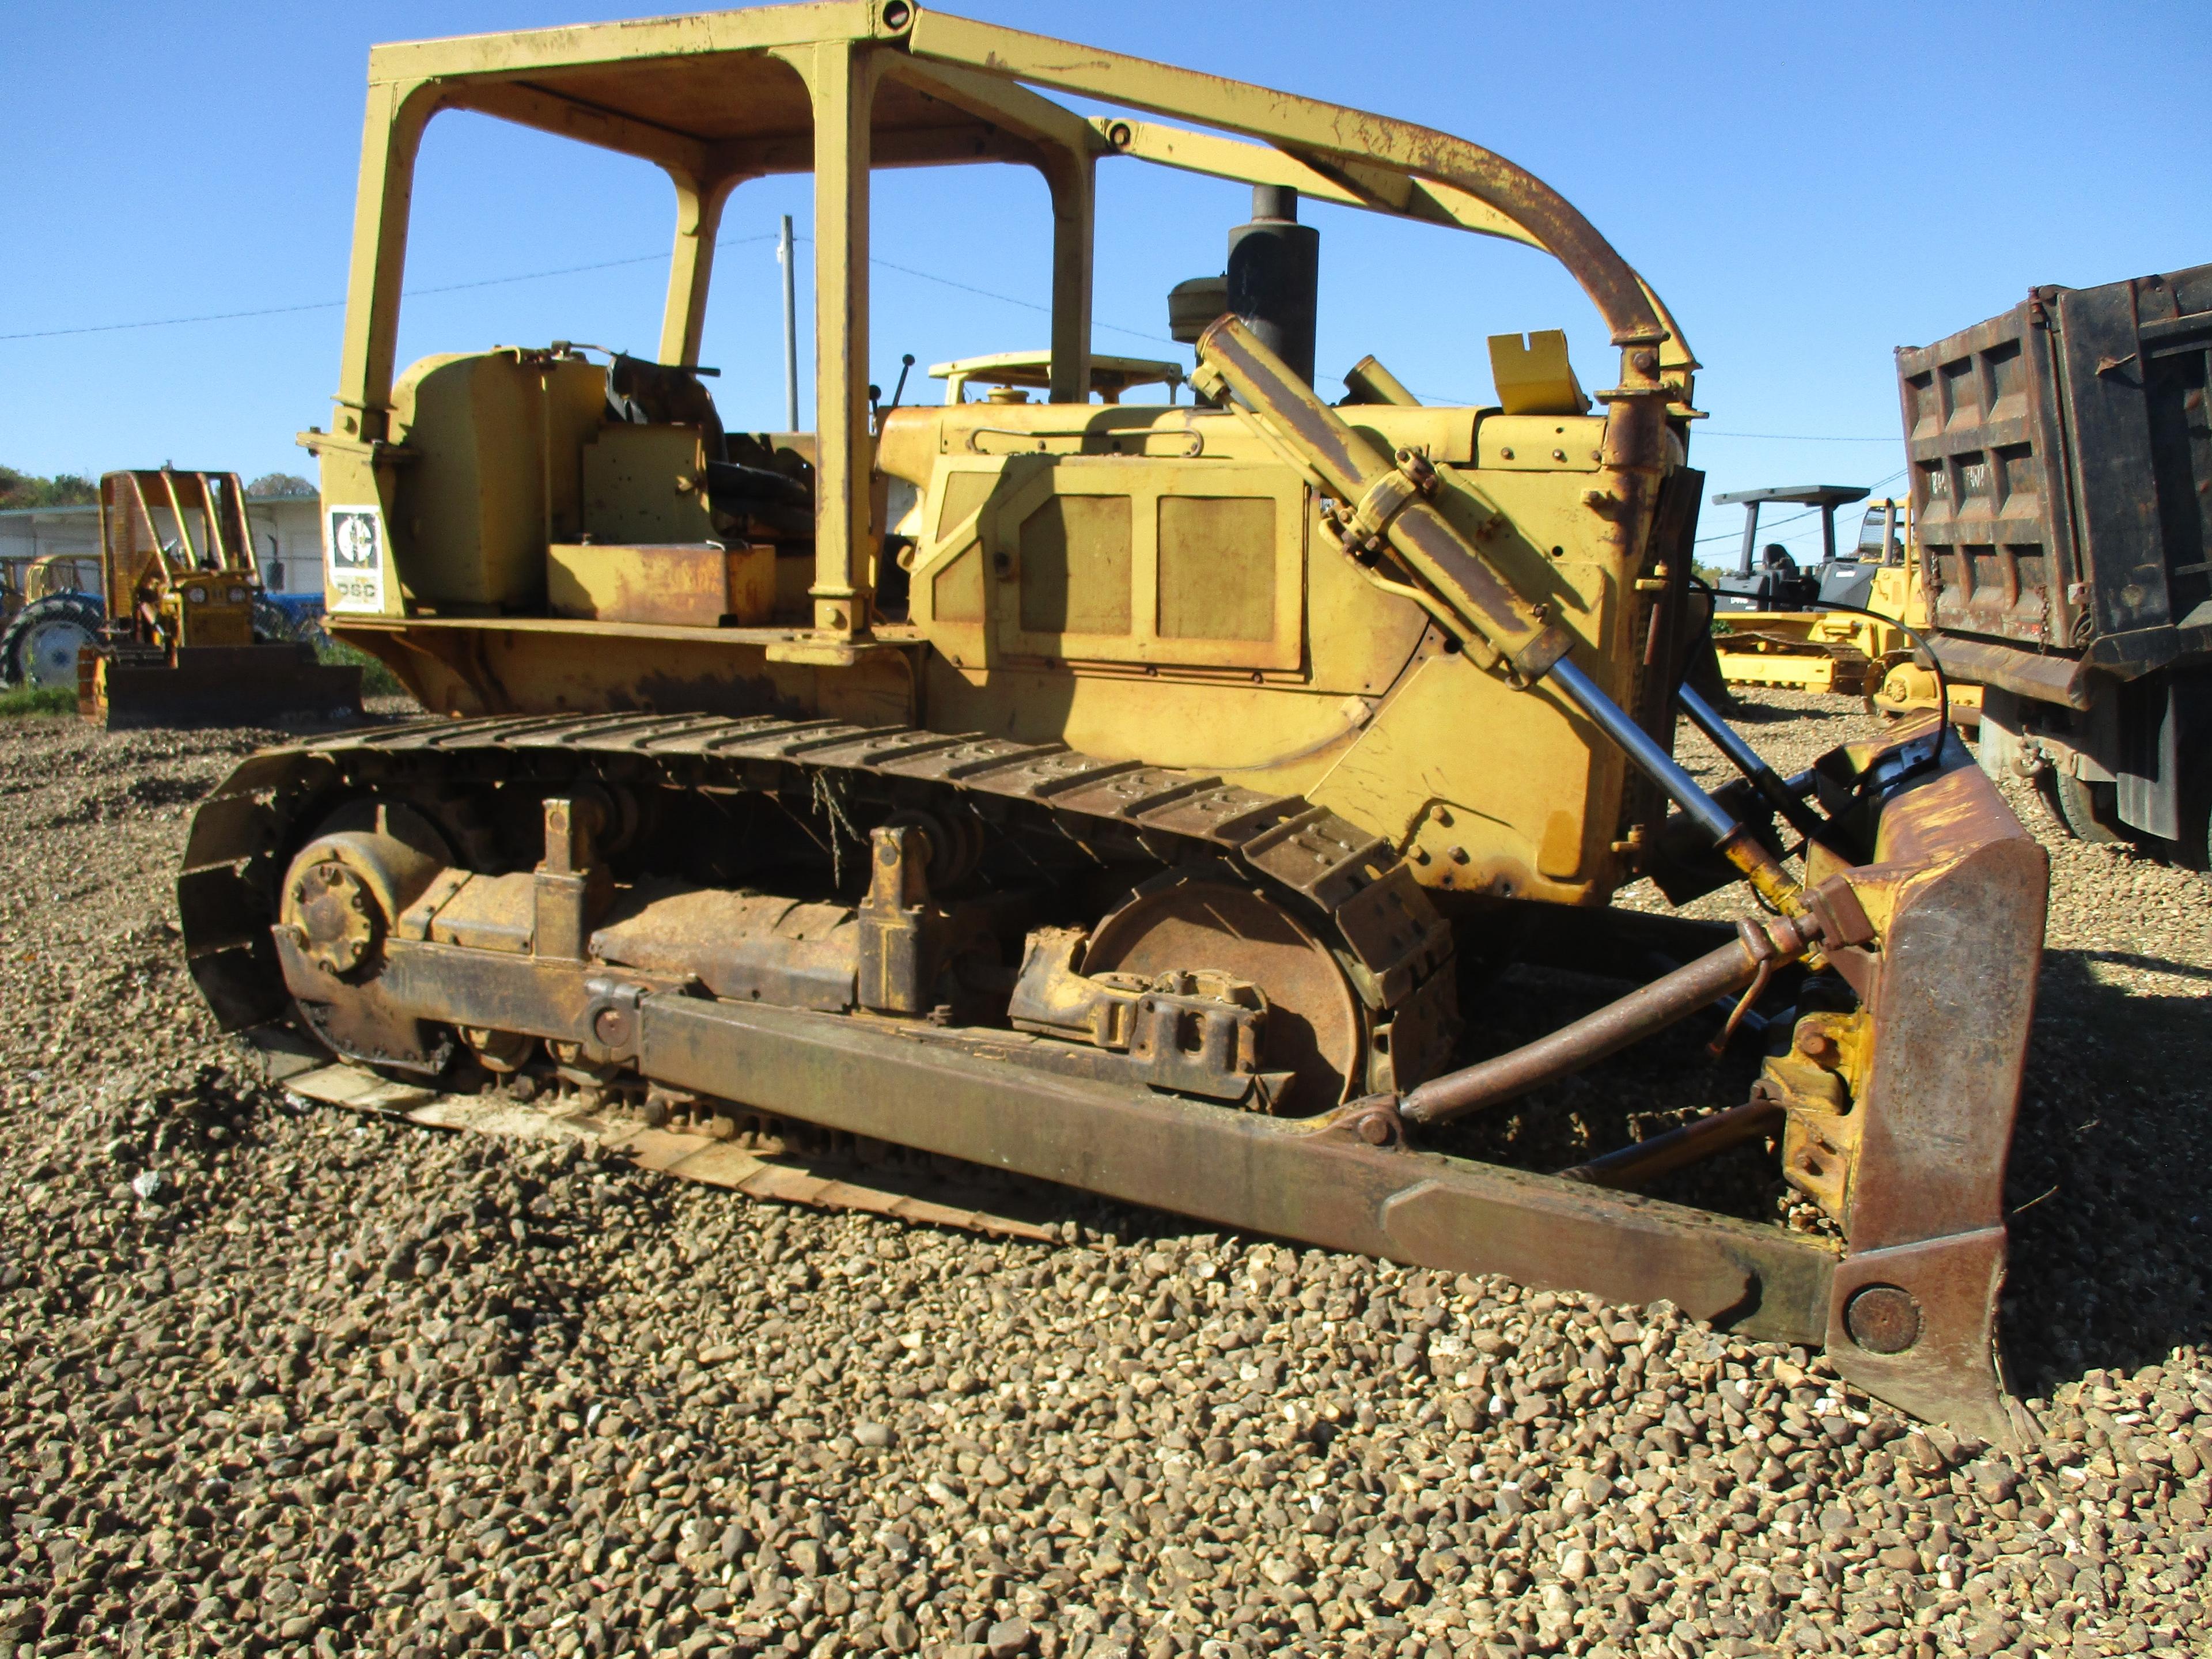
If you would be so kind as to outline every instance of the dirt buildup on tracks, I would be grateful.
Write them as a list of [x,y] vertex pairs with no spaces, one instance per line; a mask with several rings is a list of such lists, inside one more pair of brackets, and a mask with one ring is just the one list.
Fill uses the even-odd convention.
[[[145,1652],[1097,1656],[1960,1654],[2204,1650],[2212,1367],[2203,1353],[2212,1250],[2194,1176],[2211,1111],[2212,885],[2126,850],[2066,843],[2027,794],[2016,804],[2055,856],[2051,942],[2014,1170],[2014,1249],[2005,1339],[2041,1438],[2018,1456],[1905,1422],[1840,1386],[1816,1356],[1719,1334],[1679,1316],[1299,1249],[1070,1198],[1061,1246],[1020,1245],[747,1201],[539,1144],[463,1138],[302,1105],[259,1085],[215,1036],[178,961],[169,880],[191,806],[260,734],[106,735],[42,720],[0,729],[0,1655]],[[1788,763],[1859,730],[1834,704],[1770,696],[1747,730]]]

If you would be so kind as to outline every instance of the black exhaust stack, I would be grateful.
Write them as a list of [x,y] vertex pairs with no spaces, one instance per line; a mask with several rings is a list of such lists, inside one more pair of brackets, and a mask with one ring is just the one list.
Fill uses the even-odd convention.
[[1231,230],[1226,281],[1228,307],[1279,358],[1311,386],[1315,370],[1318,276],[1318,230],[1297,222],[1297,191],[1287,186],[1255,185],[1252,222]]

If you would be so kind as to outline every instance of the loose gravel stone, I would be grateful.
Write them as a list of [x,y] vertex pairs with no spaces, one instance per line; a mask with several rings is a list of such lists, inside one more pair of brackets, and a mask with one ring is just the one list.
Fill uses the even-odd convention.
[[[1907,1423],[1842,1385],[1815,1355],[1715,1332],[1662,1304],[1639,1309],[1348,1258],[1070,1198],[1073,1242],[1053,1249],[761,1205],[537,1145],[453,1137],[301,1105],[257,1084],[211,1029],[176,957],[170,875],[191,805],[265,733],[97,735],[64,721],[0,729],[2,1161],[16,1194],[0,1233],[0,1656],[70,1653],[931,1655],[935,1659],[1250,1659],[1278,1652],[1370,1656],[2121,1653],[2206,1648],[2212,1364],[2201,1352],[2212,1249],[2190,1175],[2206,1133],[2212,886],[2129,851],[2064,842],[2026,793],[2014,804],[2054,853],[2052,938],[2014,1171],[2014,1250],[2005,1340],[2041,1439],[2022,1456]],[[1745,728],[1787,769],[1869,725],[1838,702],[1764,696]],[[1745,1213],[1783,1213],[1766,1188],[1716,1184]]]

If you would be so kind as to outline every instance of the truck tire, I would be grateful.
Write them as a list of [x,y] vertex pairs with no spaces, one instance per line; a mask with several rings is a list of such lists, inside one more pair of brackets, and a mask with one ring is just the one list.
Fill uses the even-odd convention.
[[0,635],[0,687],[75,690],[77,684],[77,656],[82,647],[96,644],[107,618],[100,600],[82,593],[67,592],[46,596],[23,607]]
[[2116,817],[2114,786],[2087,781],[2053,767],[2046,775],[2045,798],[2057,818],[2073,837],[2087,844],[2116,844],[2126,838],[2110,821]]

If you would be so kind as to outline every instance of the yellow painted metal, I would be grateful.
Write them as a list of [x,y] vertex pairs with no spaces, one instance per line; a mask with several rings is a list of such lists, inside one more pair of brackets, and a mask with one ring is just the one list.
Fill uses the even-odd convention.
[[641,545],[612,544],[556,544],[548,551],[547,607],[555,617],[714,629],[727,621],[737,626],[758,627],[770,623],[775,603],[775,555],[772,546],[726,548],[716,542],[688,544],[660,543]]
[[165,647],[252,644],[252,601],[260,586],[245,514],[245,488],[236,475],[162,469],[114,471],[103,475],[100,489],[102,593],[110,620],[125,625],[144,642]]
[[[1595,301],[1621,365],[1597,415],[1543,392],[1506,411],[1377,403],[1340,410],[1363,445],[1417,456],[1438,478],[1430,501],[1620,699],[1636,696],[1658,556],[1650,544],[1659,480],[1679,462],[1695,362],[1649,285],[1559,196],[1486,149],[1410,124],[915,8],[840,2],[382,46],[374,54],[342,375],[332,430],[301,434],[322,461],[325,514],[360,560],[332,619],[442,710],[781,708],[1035,738],[1310,794],[1406,849],[1426,884],[1596,902],[1628,872],[1616,848],[1630,804],[1620,757],[1547,693],[1525,693],[1448,644],[1429,599],[1345,558],[1307,469],[1243,416],[1204,408],[1090,403],[1135,383],[1089,350],[1096,165],[1127,159],[1298,189],[1315,198],[1548,250]],[[599,368],[570,355],[508,350],[434,360],[395,380],[392,357],[413,173],[425,124],[451,108],[474,110],[653,161],[672,179],[677,211],[661,359],[696,363],[724,201],[744,179],[805,170],[815,176],[816,433],[788,438],[813,464],[814,536],[769,561],[799,627],[711,627],[708,544],[729,540],[696,428],[622,427],[601,412]],[[1049,401],[898,410],[872,432],[867,400],[869,175],[874,167],[958,161],[1022,164],[1048,181],[1054,268],[1050,345],[995,367]],[[885,559],[907,566],[908,619],[875,614]],[[696,549],[665,605],[637,597],[681,546]],[[912,486],[896,541],[886,542],[885,480]],[[1103,99],[1131,114],[1079,116],[1051,94]]]
[[1976,683],[1949,680],[1940,689],[1934,672],[1909,660],[1891,665],[1878,686],[1870,690],[1868,702],[1875,712],[1893,715],[1936,708],[1940,702],[1948,702],[1953,723],[1962,726],[1979,724],[1985,688]]
[[1547,329],[1526,335],[1509,334],[1490,336],[1488,344],[1496,391],[1504,412],[1510,416],[1579,416],[1587,413],[1590,404],[1571,368],[1565,331]]
[[713,541],[714,526],[708,500],[706,464],[699,428],[687,425],[605,425],[582,445],[581,476],[583,520],[596,540],[689,544]]
[[775,628],[715,629],[549,617],[441,618],[419,616],[398,623],[359,618],[344,626],[342,636],[385,661],[433,713],[465,717],[527,707],[545,711],[718,709],[738,713],[783,706],[802,707],[824,717],[878,726],[911,719],[917,702],[912,653],[895,647],[859,652],[830,664],[793,659],[784,647],[813,641],[810,633]]
[[733,173],[703,180],[679,168],[669,169],[677,199],[675,240],[659,348],[661,362],[696,367],[699,361],[716,237],[726,198],[744,175]]
[[[993,579],[986,659],[1152,664],[1292,671],[1302,659],[1307,498],[1300,478],[1281,465],[1018,455],[1001,460],[945,459],[931,485],[933,496],[981,472],[990,483],[987,509],[976,514],[975,556]],[[931,592],[937,569],[969,550],[936,548],[932,563],[916,566],[917,586]],[[917,604],[916,620],[927,628],[933,599]]]
[[[983,355],[931,365],[928,375],[946,381],[945,403],[957,404],[966,400],[966,388],[971,385],[1050,390],[1055,381],[1053,354],[1048,351],[1008,351]],[[1157,384],[1169,387],[1170,401],[1186,376],[1181,363],[1162,360],[1093,355],[1089,358],[1090,392],[1109,404],[1119,403],[1133,386]],[[1054,392],[1049,400],[1060,403],[1083,402],[1088,399],[1064,398]]]
[[[1233,416],[1209,411],[1094,408],[1079,422],[1064,407],[967,405],[901,411],[889,421],[878,453],[884,466],[922,488],[925,538],[913,558],[915,619],[953,673],[931,675],[927,705],[938,724],[984,726],[1024,738],[1061,737],[1085,750],[1226,772],[1257,787],[1299,792],[1375,828],[1409,852],[1425,884],[1580,902],[1601,898],[1620,874],[1612,843],[1622,802],[1619,767],[1557,702],[1522,693],[1449,653],[1416,606],[1377,590],[1336,550],[1294,470]],[[1141,626],[1158,605],[1158,571],[1141,552],[1129,562],[1128,634],[1039,640],[1019,628],[1024,568],[1017,529],[1047,481],[1060,494],[1117,490],[1141,501],[1207,486],[1224,499],[1267,488],[1306,500],[1299,561],[1307,601],[1303,664],[1270,641],[1180,639]],[[1500,522],[1487,543],[1501,565],[1548,602],[1601,662],[1632,663],[1638,623],[1632,563],[1590,544],[1587,453],[1571,466],[1536,455],[1544,470],[1451,473],[1478,483],[1485,501],[1448,493],[1445,510]],[[1417,445],[1462,468],[1474,459],[1472,411],[1377,405],[1340,410],[1386,450]],[[1195,459],[1159,459],[1169,447],[1194,451]]]
[[[1310,794],[1319,804],[1338,806],[1359,799],[1367,816],[1392,823],[1400,849],[1425,885],[1572,903],[1587,902],[1607,888],[1614,860],[1605,845],[1620,805],[1619,781],[1577,738],[1573,719],[1559,704],[1544,698],[1492,696],[1495,682],[1462,656],[1438,654],[1425,659],[1398,697]],[[1466,746],[1470,720],[1481,722],[1483,765],[1417,763]],[[1484,773],[1492,767],[1514,781],[1509,789],[1489,781]]]
[[867,632],[868,580],[861,565],[869,523],[872,442],[866,390],[871,107],[881,65],[877,57],[848,39],[825,40],[785,55],[806,81],[814,104],[817,574],[811,590],[816,629],[850,638]]
[[[325,502],[352,505],[386,501],[388,520],[404,527],[408,551],[405,592],[417,602],[440,606],[528,607],[543,600],[544,549],[553,542],[574,542],[583,531],[582,477],[588,441],[598,435],[605,405],[604,372],[584,359],[507,351],[434,356],[410,368],[393,390],[392,426],[404,439],[409,461],[386,476],[356,451],[344,452],[335,471],[346,481],[332,489],[332,458],[325,452]],[[388,613],[398,606],[398,583],[387,580]]]
[[1717,655],[1723,678],[1730,684],[1820,693],[1856,690],[1861,682],[1855,679],[1850,686],[1840,683],[1838,659],[1823,653],[1717,649]]
[[1416,218],[1540,247],[1539,240],[1504,212],[1462,190],[1413,177],[1407,173],[1338,156],[1317,165],[1275,147],[1140,119],[1100,115],[1091,124],[1115,152],[1177,168],[1240,182],[1288,186],[1311,198]]

